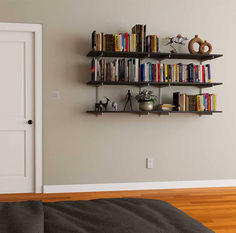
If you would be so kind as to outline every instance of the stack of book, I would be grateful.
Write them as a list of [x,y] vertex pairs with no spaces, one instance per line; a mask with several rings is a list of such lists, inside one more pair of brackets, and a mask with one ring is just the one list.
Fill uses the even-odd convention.
[[211,81],[211,73],[210,64],[204,65],[195,65],[192,63],[187,65],[182,63],[176,64],[158,64],[150,62],[145,63],[141,64],[141,80],[139,81],[145,82],[149,81],[150,82],[183,82],[210,83]]
[[131,58],[133,59],[116,59],[112,62],[108,62],[104,59],[99,59],[101,60],[94,59],[92,60],[91,69],[91,75],[92,81],[104,81],[125,82],[139,82],[139,59],[135,59]]
[[206,83],[211,83],[211,75],[210,64],[204,65],[198,65],[190,64],[186,65],[181,63],[177,64],[158,64],[150,62],[140,64],[139,59],[126,59],[117,59],[111,62],[109,62],[104,59],[93,59],[91,66],[92,81],[118,81],[133,82],[131,81],[140,82],[169,82],[173,83],[177,82]]
[[159,48],[159,40],[157,36],[158,35],[150,35],[146,37],[146,39],[145,43],[146,47],[145,51],[148,52],[158,52]]
[[97,34],[96,31],[93,31],[92,36],[92,49],[96,51],[114,51],[119,52],[117,51],[132,52],[158,52],[159,46],[159,41],[157,35],[151,35],[146,37],[146,25],[135,25],[132,29],[132,33],[130,34],[126,33],[112,34],[105,34],[102,32]]
[[174,110],[179,111],[216,111],[216,94],[209,94],[209,93],[194,95],[180,94],[179,92],[175,92],[174,94],[173,92],[173,105],[175,105],[175,106]]

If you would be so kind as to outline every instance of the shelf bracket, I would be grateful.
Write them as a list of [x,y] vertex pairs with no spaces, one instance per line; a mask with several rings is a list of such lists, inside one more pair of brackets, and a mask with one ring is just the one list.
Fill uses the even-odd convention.
[[96,99],[96,103],[100,102],[99,101],[99,86],[96,86],[95,92],[96,91],[95,97]]
[[158,103],[160,106],[162,101],[161,100],[161,88],[159,86],[158,91]]

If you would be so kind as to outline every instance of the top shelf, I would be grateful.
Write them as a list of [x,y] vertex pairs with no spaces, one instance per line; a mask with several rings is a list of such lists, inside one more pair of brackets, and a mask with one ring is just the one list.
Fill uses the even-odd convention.
[[224,56],[221,54],[210,54],[208,55],[204,54],[200,54],[180,53],[159,53],[139,52],[125,52],[105,51],[98,51],[92,50],[86,55],[89,57],[113,57],[140,58],[144,59],[146,58],[150,58],[159,60],[170,59],[183,59],[194,60],[205,61],[213,59]]

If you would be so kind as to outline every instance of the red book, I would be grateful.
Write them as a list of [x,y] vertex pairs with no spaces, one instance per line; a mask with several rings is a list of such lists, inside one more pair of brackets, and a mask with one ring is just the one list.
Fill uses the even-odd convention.
[[202,82],[205,83],[205,67],[206,66],[202,65]]
[[207,110],[210,111],[210,96],[208,92],[207,95]]
[[159,63],[157,68],[158,70],[158,82],[161,82],[160,67],[160,63]]
[[129,46],[127,45],[129,45],[128,34],[129,33],[125,33],[126,47],[126,52],[130,51],[129,50]]

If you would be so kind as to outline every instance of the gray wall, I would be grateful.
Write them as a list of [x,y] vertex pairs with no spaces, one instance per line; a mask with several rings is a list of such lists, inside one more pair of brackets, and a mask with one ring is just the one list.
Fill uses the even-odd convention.
[[[236,179],[236,153],[235,134],[236,128],[235,111],[235,59],[236,17],[235,12],[236,2],[232,0],[223,1],[219,0],[199,0],[198,2],[186,0],[151,0],[147,1],[135,0],[124,1],[104,0],[0,0],[0,22],[43,23],[43,109],[44,131],[44,178],[45,184],[72,184],[95,183],[161,181],[224,179]],[[225,86],[215,87],[212,91],[218,93],[218,108],[224,110],[223,114],[199,117],[195,115],[145,116],[140,118],[135,115],[105,115],[101,117],[85,114],[86,109],[92,108],[95,100],[95,89],[84,84],[90,79],[90,59],[85,56],[90,49],[90,34],[95,29],[99,32],[113,33],[130,31],[132,26],[139,23],[147,23],[147,34],[156,34],[160,37],[172,36],[181,33],[191,39],[195,34],[213,43],[213,52],[225,54],[223,58],[217,59],[212,62],[213,81],[223,81]],[[101,97],[106,95],[120,102],[129,87],[102,87]],[[176,91],[191,93],[197,93],[197,89],[174,88],[164,91],[163,101],[170,101],[171,92]],[[148,156],[154,158],[154,169],[145,169],[145,160]],[[61,100],[52,99],[52,93],[55,89],[61,92]],[[137,93],[138,89],[132,88],[133,95]],[[168,49],[162,47],[162,52]]]

